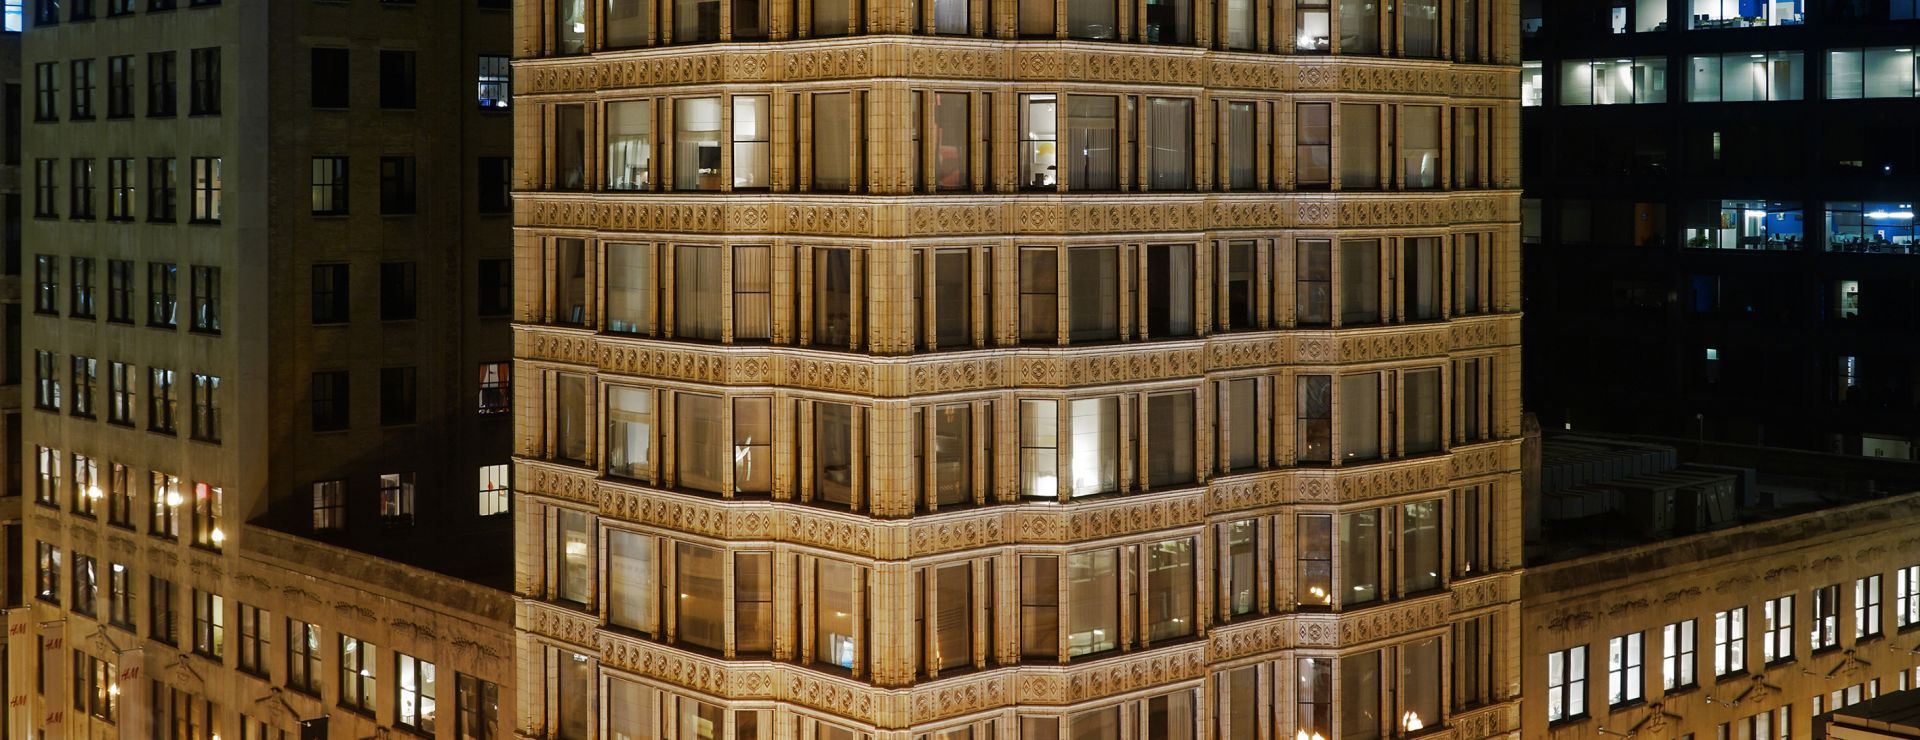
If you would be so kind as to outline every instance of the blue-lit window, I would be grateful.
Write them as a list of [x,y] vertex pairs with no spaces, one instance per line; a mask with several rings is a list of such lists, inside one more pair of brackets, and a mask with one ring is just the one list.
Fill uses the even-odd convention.
[[1889,15],[1889,20],[1912,20],[1920,17],[1920,0],[1890,0]]
[[1735,102],[1801,100],[1804,96],[1804,53],[1776,51],[1772,52],[1734,52],[1715,55],[1695,55],[1689,59],[1688,102]]
[[3,19],[4,26],[2,30],[6,32],[22,32],[24,28],[24,10],[23,6],[24,0],[4,0],[0,5],[0,15]]
[[1920,94],[1920,88],[1917,84],[1916,64],[1920,62],[1920,55],[1916,55],[1914,46],[1862,49],[1833,50],[1829,52],[1827,98],[1832,99],[1886,98],[1910,98]]
[[1829,202],[1826,209],[1827,251],[1881,253],[1914,253],[1915,211],[1913,202]]
[[1684,5],[1690,10],[1689,29],[1719,29],[1795,25],[1804,24],[1806,0],[1690,0]]
[[1800,249],[1804,243],[1804,213],[1800,203],[1756,200],[1722,200],[1717,205],[1710,202],[1690,210],[1685,241],[1690,248],[1790,251]]
[[509,57],[502,55],[480,55],[477,64],[477,96],[478,104],[481,109],[503,109],[509,107],[510,95],[510,68]]
[[1567,60],[1561,63],[1560,105],[1565,106],[1643,104],[1667,102],[1667,61],[1665,57],[1641,57],[1629,59],[1601,59]]

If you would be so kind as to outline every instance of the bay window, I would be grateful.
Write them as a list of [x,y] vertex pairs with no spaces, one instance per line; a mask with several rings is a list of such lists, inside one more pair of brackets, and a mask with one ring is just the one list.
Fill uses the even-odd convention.
[[1145,552],[1146,588],[1142,595],[1145,600],[1146,634],[1147,641],[1160,641],[1192,636],[1195,628],[1194,620],[1196,583],[1193,554],[1193,540],[1188,537],[1143,545]]
[[1219,574],[1217,586],[1220,594],[1217,612],[1224,621],[1231,621],[1234,617],[1254,614],[1261,604],[1259,593],[1259,573],[1262,560],[1260,550],[1259,519],[1247,519],[1217,525],[1217,539],[1219,550],[1215,564]]
[[669,600],[671,608],[673,641],[718,652],[725,650],[725,617],[727,610],[725,583],[726,552],[721,549],[683,542],[675,543],[675,564],[672,574],[673,594],[677,597]]
[[[1254,104],[1247,102],[1229,102],[1224,104],[1219,137],[1222,153],[1221,184],[1225,190],[1252,190],[1257,188],[1259,149],[1256,139],[1256,117]],[[1229,0],[1229,2],[1244,2],[1251,8],[1251,0]]]
[[1216,282],[1215,303],[1215,327],[1220,331],[1247,330],[1261,328],[1265,318],[1259,299],[1261,295],[1258,259],[1259,246],[1254,240],[1237,240],[1227,242],[1217,247],[1215,259],[1223,276]]
[[606,0],[605,12],[602,17],[605,45],[609,48],[643,47],[651,43],[653,31],[651,21],[655,11],[654,0]]
[[1404,106],[1399,109],[1401,129],[1399,139],[1399,152],[1401,163],[1401,186],[1407,189],[1432,189],[1440,186],[1441,152],[1440,108],[1435,106]]
[[[914,574],[917,597],[915,605],[919,653],[917,676],[936,677],[943,671],[955,671],[982,666],[993,658],[994,645],[984,638],[993,632],[979,628],[994,614],[991,607],[992,561],[954,563],[917,569]],[[987,589],[976,593],[976,579]]]
[[1411,734],[1441,725],[1442,647],[1440,637],[1428,637],[1399,646],[1398,706],[1394,726],[1396,736]]
[[771,655],[774,644],[774,585],[773,552],[736,552],[733,556],[733,588],[734,654],[759,655]]
[[1401,412],[1403,453],[1409,455],[1436,452],[1442,450],[1441,411],[1441,374],[1439,368],[1402,371],[1402,405]]
[[1405,56],[1416,58],[1436,58],[1440,57],[1441,15],[1439,0],[1400,0],[1399,12],[1402,29],[1402,51]]
[[[1019,186],[1028,189],[1056,189],[1058,181],[1058,158],[1057,145],[1058,107],[1057,96],[1052,94],[1023,94],[1020,98],[1020,159]],[[1021,0],[1022,11],[1022,31],[1024,35],[1029,5],[1044,5],[1050,29],[1053,4],[1048,0]]]
[[1378,740],[1382,737],[1383,725],[1381,712],[1383,701],[1382,651],[1375,650],[1340,658],[1338,664],[1340,727],[1337,737],[1343,740]]
[[769,95],[737,95],[732,97],[731,137],[732,141],[732,187],[736,190],[766,189],[771,186],[770,147],[771,112]]
[[1067,628],[1067,657],[1076,657],[1116,649],[1120,643],[1120,624],[1119,617],[1120,595],[1117,551],[1112,548],[1071,554],[1065,557]]
[[553,431],[553,451],[556,459],[576,464],[585,464],[588,458],[587,447],[587,389],[588,379],[582,375],[562,373],[556,375],[556,396],[555,411],[556,427]]
[[1223,473],[1255,469],[1261,466],[1262,433],[1265,427],[1264,411],[1258,401],[1265,395],[1261,390],[1262,379],[1256,378],[1236,378],[1220,381],[1218,410],[1215,427],[1220,437],[1217,444]]
[[811,404],[813,418],[811,444],[812,475],[810,479],[812,500],[858,508],[860,502],[855,500],[855,491],[863,487],[865,445],[860,442],[858,433],[865,429],[865,410],[846,404],[815,402]]
[[[811,189],[817,191],[833,191],[846,192],[854,188],[855,182],[853,164],[855,143],[861,135],[862,128],[855,116],[856,107],[852,93],[814,93],[812,97],[812,112]],[[823,5],[837,4],[843,7],[849,0],[813,0],[816,10]]]
[[1118,38],[1119,19],[1118,4],[1115,0],[1066,0],[1066,37],[1074,39],[1113,40]]
[[656,433],[653,391],[645,389],[624,387],[607,387],[608,434],[606,455],[608,472],[613,475],[649,482],[654,478]]
[[1296,464],[1329,463],[1332,459],[1332,405],[1333,398],[1332,375],[1303,375],[1296,378]]
[[1339,251],[1340,268],[1340,322],[1345,325],[1377,324],[1385,320],[1382,308],[1381,240],[1377,239],[1342,240]]
[[771,492],[771,444],[772,414],[771,399],[762,397],[724,399],[720,397],[677,392],[674,396],[674,461],[677,487],[709,493],[766,494]]
[[1340,605],[1352,606],[1374,602],[1382,598],[1381,581],[1382,576],[1380,517],[1379,510],[1367,510],[1339,515],[1339,538]]
[[582,605],[590,603],[592,592],[593,558],[592,547],[593,532],[590,515],[579,510],[552,508],[554,539],[554,595],[559,601]]
[[1195,479],[1195,422],[1194,397],[1191,391],[1150,395],[1146,396],[1146,417],[1140,425],[1146,468],[1146,484],[1151,488],[1192,483]]
[[[916,457],[918,474],[922,493],[917,502],[919,511],[934,511],[984,502],[991,494],[990,474],[993,443],[993,409],[990,401],[941,405],[916,409]],[[976,449],[984,470],[976,474]]]
[[1019,291],[1018,320],[1020,342],[1052,344],[1059,342],[1058,330],[1059,318],[1058,250],[1051,247],[1021,247],[1019,251],[1018,282]]
[[1116,340],[1120,335],[1119,309],[1121,288],[1119,275],[1120,267],[1116,247],[1079,247],[1068,250],[1068,336],[1072,342],[1091,342]]
[[860,672],[857,666],[863,660],[861,623],[864,619],[865,598],[864,569],[843,562],[825,559],[815,559],[814,586],[810,595],[813,607],[813,639],[811,645],[814,662]]
[[1329,0],[1297,0],[1295,12],[1295,29],[1293,48],[1296,53],[1325,53],[1331,50],[1331,29]]
[[586,150],[585,105],[558,105],[553,108],[554,117],[553,156],[554,175],[553,188],[560,190],[583,190],[586,186]]
[[916,338],[920,349],[960,349],[973,347],[975,342],[974,290],[991,291],[991,285],[974,283],[974,253],[968,247],[919,251],[915,256],[918,275],[916,279],[916,304],[920,306],[916,317],[923,329]]
[[1297,729],[1295,737],[1301,740],[1325,740],[1334,735],[1332,724],[1333,686],[1333,664],[1335,659],[1328,657],[1304,657],[1297,660],[1295,699],[1296,703],[1295,717]]
[[651,336],[656,330],[656,296],[654,288],[656,269],[656,251],[653,244],[606,243],[605,248],[604,320],[606,331]]
[[1381,54],[1381,10],[1379,0],[1338,0],[1340,37],[1339,52],[1343,54]]
[[[1150,245],[1146,248],[1147,266],[1141,277],[1146,284],[1146,335],[1154,338],[1191,336],[1195,330],[1194,251],[1192,245]],[[1101,295],[1101,304],[1118,303]],[[1102,262],[1109,270],[1112,264]],[[1109,284],[1103,279],[1102,285]]]
[[1333,549],[1332,516],[1325,514],[1304,514],[1298,516],[1296,527],[1298,554],[1297,588],[1298,592],[1297,604],[1301,607],[1330,607],[1333,603]]
[[[1119,189],[1119,105],[1116,96],[1070,95],[1067,99],[1067,168],[1066,183],[1069,190],[1107,191]],[[1167,151],[1164,162],[1155,162],[1153,173],[1157,181],[1161,178],[1160,165],[1167,167],[1165,182],[1172,184],[1176,178],[1188,176],[1190,165],[1178,163],[1178,151]],[[1179,106],[1170,105],[1165,108],[1157,107],[1154,122],[1165,121],[1168,127],[1178,128]],[[1113,0],[1070,0],[1070,14],[1074,3],[1111,5]],[[1186,132],[1191,139],[1190,101],[1182,101],[1189,103]],[[1155,144],[1173,146],[1171,141],[1164,142],[1156,137]],[[1190,143],[1181,150],[1190,152]]]
[[1296,187],[1303,189],[1325,188],[1331,186],[1331,103],[1301,103],[1296,106],[1295,137],[1295,155]]
[[[1349,190],[1380,188],[1381,184],[1380,173],[1380,149],[1381,143],[1380,106],[1371,104],[1342,104],[1340,108],[1339,147],[1341,188]],[[1344,4],[1360,0],[1341,0]]]
[[721,0],[674,0],[672,10],[673,40],[678,43],[701,43],[721,40]]
[[1025,555],[1020,558],[1019,593],[1019,642],[1021,655],[1026,658],[1057,658],[1059,647],[1059,557],[1051,555]]
[[[1193,101],[1189,99],[1148,97],[1145,153],[1147,168],[1147,189],[1156,191],[1171,190],[1189,190],[1193,188],[1194,137],[1193,132]],[[1148,0],[1150,14],[1154,7],[1153,0]],[[1112,101],[1113,97],[1092,99]],[[1079,99],[1076,95],[1070,101]]]
[[1403,559],[1403,588],[1405,593],[1422,593],[1442,588],[1442,505],[1440,500],[1436,499],[1401,505],[1401,555]]
[[1226,0],[1219,4],[1221,16],[1219,27],[1225,30],[1221,41],[1225,48],[1232,50],[1254,50],[1256,43],[1256,4],[1251,0]]
[[1442,317],[1441,283],[1445,274],[1441,267],[1441,239],[1437,237],[1404,238],[1401,242],[1401,279],[1403,318],[1410,321],[1434,320]]
[[866,251],[841,248],[810,248],[811,270],[806,276],[811,284],[808,342],[812,346],[841,349],[856,348],[864,321],[864,302],[858,298],[864,291],[867,257]]
[[554,301],[553,310],[553,323],[580,326],[587,325],[589,318],[587,284],[586,240],[574,238],[560,238],[553,240]]
[[1381,376],[1378,372],[1340,376],[1337,403],[1340,410],[1339,422],[1341,426],[1339,443],[1342,462],[1351,463],[1372,460],[1382,457],[1381,422]]
[[656,586],[658,574],[656,563],[657,539],[651,536],[611,528],[607,535],[607,619],[610,624],[635,630],[651,636],[659,634],[659,601]]
[[675,126],[674,133],[674,189],[686,191],[708,190],[716,191],[721,189],[721,152],[722,110],[720,97],[679,98],[673,101]]
[[726,286],[722,274],[721,247],[693,246],[680,245],[673,249],[674,323],[674,337],[717,341],[722,338],[722,295]]
[[1070,496],[1075,497],[1114,492],[1119,489],[1119,406],[1117,397],[1073,399],[1068,404],[1068,426],[1070,445],[1067,460],[1071,477],[1068,490]]

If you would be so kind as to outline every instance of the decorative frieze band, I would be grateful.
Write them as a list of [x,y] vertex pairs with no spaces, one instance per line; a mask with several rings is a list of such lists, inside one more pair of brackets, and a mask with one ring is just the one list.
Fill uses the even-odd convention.
[[765,194],[711,195],[647,194],[591,195],[524,192],[515,195],[518,227],[537,229],[593,229],[612,232],[664,232],[694,234],[788,234],[880,239],[918,237],[1047,235],[1178,232],[1291,228],[1360,228],[1443,227],[1460,224],[1517,222],[1519,208],[1517,191],[1476,190],[1447,192],[1342,192],[1336,200],[1323,193],[1164,193],[1145,203],[1117,203],[1111,198],[1072,195],[986,194],[961,201],[913,202],[867,196],[783,193],[777,206]]
[[[876,559],[907,559],[985,547],[1018,544],[1066,544],[1200,525],[1220,515],[1298,504],[1351,504],[1447,488],[1455,479],[1450,455],[1346,468],[1291,468],[1223,478],[1191,490],[1121,497],[1063,506],[1041,505],[1003,506],[902,519],[879,519],[786,501],[746,500],[729,501],[654,489],[623,481],[597,478],[593,471],[534,460],[516,459],[515,479],[521,492],[590,507],[609,519],[731,541],[778,541]],[[1518,464],[1518,439],[1475,445],[1472,455],[1488,454]]]
[[681,85],[762,84],[899,77],[983,81],[1056,81],[1244,89],[1275,92],[1427,95],[1478,98],[1518,98],[1517,75],[1509,68],[1420,60],[1282,56],[1163,47],[1072,42],[1044,43],[990,39],[912,39],[870,37],[788,42],[760,47],[734,43],[726,54],[689,54],[678,48],[605,53],[587,61],[576,58],[517,61],[514,78],[516,96],[531,96]]
[[518,326],[515,330],[516,356],[527,360],[576,366],[617,376],[734,386],[778,384],[790,388],[893,398],[952,392],[1077,387],[1198,378],[1214,372],[1294,364],[1322,366],[1444,358],[1455,352],[1518,345],[1519,315],[1504,314],[1471,319],[1471,326],[1433,325],[1368,327],[1334,331],[1300,330],[1232,334],[1158,345],[1149,353],[1134,345],[1048,349],[1026,348],[956,353],[936,358],[893,358],[760,345],[721,347],[598,335],[581,330]]

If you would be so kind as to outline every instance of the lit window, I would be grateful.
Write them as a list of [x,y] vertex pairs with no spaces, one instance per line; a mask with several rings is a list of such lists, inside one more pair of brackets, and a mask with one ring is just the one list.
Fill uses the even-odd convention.
[[510,508],[509,464],[480,465],[478,479],[478,513],[482,516],[507,513]]
[[1578,646],[1549,654],[1547,665],[1547,715],[1551,723],[1580,717],[1586,715],[1586,646]]

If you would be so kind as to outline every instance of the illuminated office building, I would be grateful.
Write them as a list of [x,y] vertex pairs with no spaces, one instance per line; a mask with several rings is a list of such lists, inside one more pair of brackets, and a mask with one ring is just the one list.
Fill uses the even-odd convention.
[[502,577],[492,587],[467,580],[509,572],[508,421],[510,226],[506,189],[512,118],[505,104],[512,19],[507,3],[253,0],[40,0],[26,3],[22,58],[24,227],[22,351],[32,394],[16,444],[25,454],[21,539],[26,605],[8,610],[7,738],[280,738],[326,716],[326,738],[382,737],[395,730],[443,737],[488,724],[511,731],[511,603]]
[[1528,386],[1528,405],[1548,427],[1646,433],[1913,460],[1920,437],[1920,361],[1911,332],[1919,284],[1914,218],[1920,195],[1920,144],[1910,124],[1920,113],[1915,50],[1920,20],[1913,0],[1528,0],[1523,6],[1526,221],[1528,304],[1527,365],[1545,374]]
[[1518,392],[1517,5],[1492,1],[1310,2],[766,2],[522,1],[516,31],[516,506],[520,733],[537,738],[1370,738],[1432,731],[1483,738],[1517,732]]

